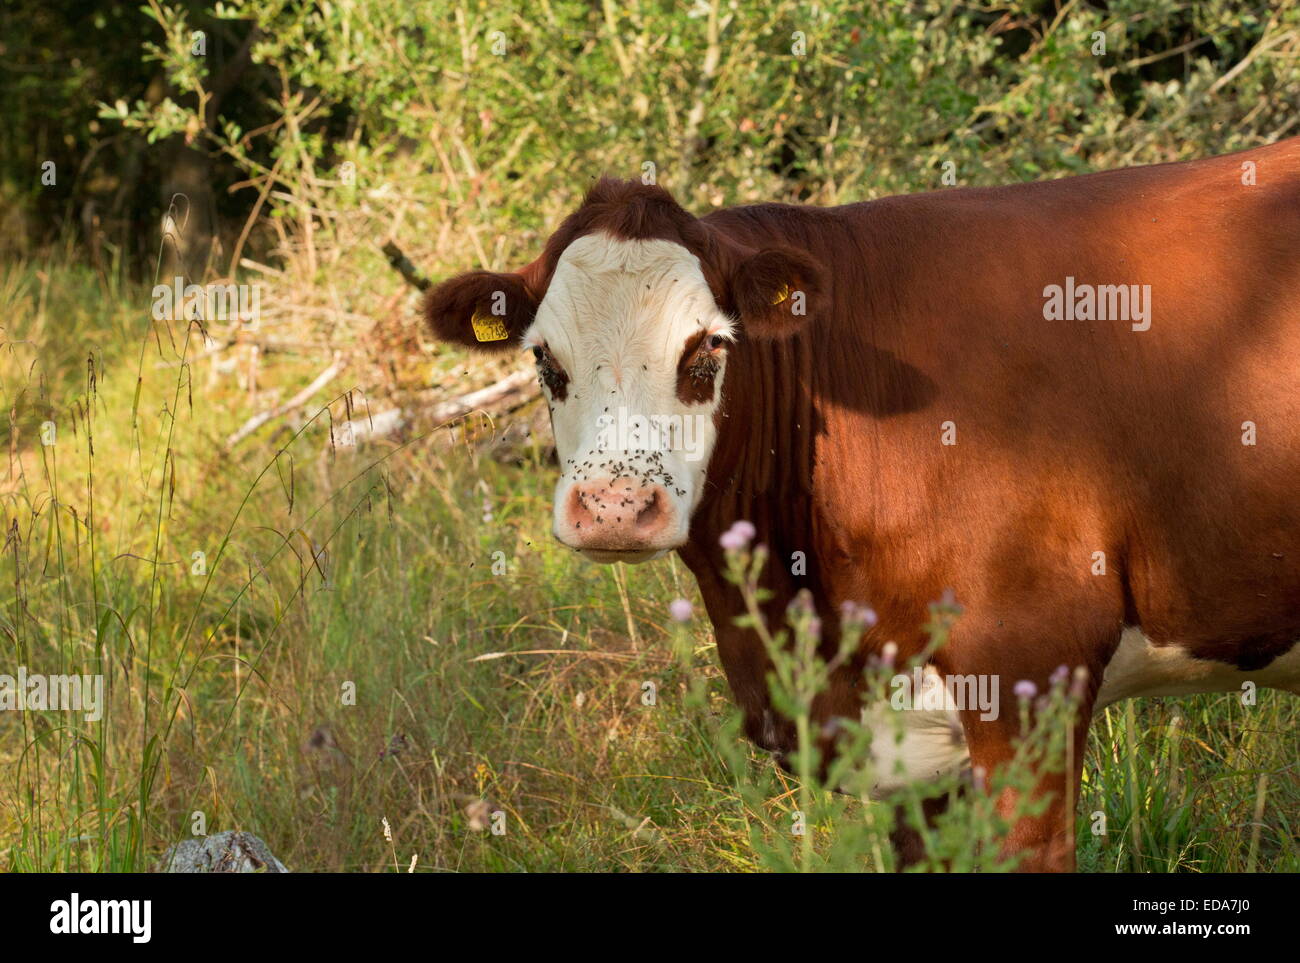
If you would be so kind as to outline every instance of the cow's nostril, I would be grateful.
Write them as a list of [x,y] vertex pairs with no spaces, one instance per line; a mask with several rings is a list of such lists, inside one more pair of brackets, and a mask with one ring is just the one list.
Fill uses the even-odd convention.
[[603,510],[603,504],[592,492],[586,491],[579,486],[575,486],[571,489],[567,504],[567,516],[571,524],[580,529],[594,524],[597,517]]
[[661,540],[671,532],[676,514],[670,495],[661,485],[635,484],[620,478],[610,480],[582,480],[573,485],[565,499],[562,517],[557,520],[557,536],[567,544],[586,549],[609,551],[638,551],[658,547]]
[[652,492],[649,502],[636,514],[635,525],[638,530],[656,527],[665,512],[661,500],[663,496],[661,490],[655,488]]

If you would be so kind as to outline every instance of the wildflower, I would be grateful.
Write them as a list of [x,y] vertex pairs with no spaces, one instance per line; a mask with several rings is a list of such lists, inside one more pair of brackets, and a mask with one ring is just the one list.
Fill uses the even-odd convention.
[[872,608],[866,605],[846,600],[840,606],[841,618],[846,628],[870,628],[876,625],[878,621],[878,616]]
[[755,527],[749,522],[744,520],[738,520],[729,529],[720,536],[719,545],[728,551],[740,551],[747,547],[754,537],[756,533]]
[[675,621],[681,623],[686,623],[692,618],[693,608],[690,602],[684,598],[677,598],[672,601],[669,606],[669,613],[671,618]]
[[1074,669],[1070,693],[1072,698],[1080,700],[1083,696],[1087,686],[1089,677],[1089,673],[1086,667],[1082,666],[1078,666]]
[[812,615],[815,611],[810,592],[806,589],[800,589],[796,594],[787,607],[787,616],[793,618],[803,615]]
[[1031,700],[1037,693],[1037,687],[1032,681],[1026,680],[1019,680],[1013,688],[1013,692],[1018,699],[1025,700]]
[[473,799],[465,805],[465,811],[468,829],[474,832],[483,832],[488,829],[491,816],[491,806],[485,799]]
[[719,543],[722,548],[727,551],[742,551],[746,544],[740,536],[729,529],[719,537]]

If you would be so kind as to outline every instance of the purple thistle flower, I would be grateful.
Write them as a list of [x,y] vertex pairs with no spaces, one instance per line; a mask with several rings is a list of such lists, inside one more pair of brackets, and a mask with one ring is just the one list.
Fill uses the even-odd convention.
[[744,549],[747,543],[745,539],[733,530],[729,529],[719,537],[719,544],[724,550],[731,551],[739,551]]
[[847,600],[841,604],[840,610],[842,622],[848,627],[869,628],[875,626],[878,621],[878,616],[870,606]]
[[725,532],[719,537],[719,543],[725,550],[732,551],[743,550],[755,536],[757,530],[750,522],[743,520],[738,520]]
[[669,613],[671,618],[675,621],[681,623],[687,622],[692,618],[693,612],[693,608],[690,602],[684,598],[677,598],[672,601],[669,606]]
[[812,614],[815,610],[812,601],[811,594],[805,589],[801,589],[795,595],[787,607],[787,614],[791,617],[801,614]]
[[1032,681],[1026,680],[1019,680],[1012,689],[1017,698],[1026,701],[1032,699],[1037,693],[1037,687]]
[[1081,699],[1085,693],[1089,678],[1089,673],[1086,667],[1082,666],[1077,666],[1074,671],[1070,691],[1071,697],[1077,699]]

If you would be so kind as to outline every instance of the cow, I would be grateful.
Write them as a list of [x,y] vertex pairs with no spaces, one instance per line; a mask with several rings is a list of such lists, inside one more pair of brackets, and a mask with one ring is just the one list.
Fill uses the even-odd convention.
[[[946,646],[929,656],[931,672],[1024,681],[1045,690],[1059,666],[1073,667],[1081,684],[1071,765],[1034,774],[1047,809],[1026,817],[1013,790],[1001,790],[994,804],[1012,822],[1000,850],[1026,871],[1074,869],[1074,813],[1090,717],[1100,708],[1127,697],[1240,690],[1244,683],[1300,691],[1300,138],[1226,156],[993,188],[951,189],[825,208],[765,202],[691,215],[662,186],[602,177],[547,241],[539,257],[516,272],[471,271],[431,288],[422,308],[437,339],[483,351],[530,350],[549,406],[559,467],[552,518],[555,539],[599,563],[637,563],[675,551],[694,574],[716,636],[718,655],[750,740],[779,755],[794,749],[796,732],[769,699],[767,652],[753,631],[734,624],[744,609],[719,539],[742,519],[770,553],[764,614],[776,622],[803,589],[820,612],[869,601],[877,618],[812,707],[818,724],[863,713],[862,666],[892,643],[900,662],[924,653],[928,604],[949,590],[963,609]],[[967,709],[947,747],[921,739],[915,766],[941,774],[993,773],[1011,760],[1020,723],[1013,711],[989,720]],[[620,443],[619,423],[664,426],[674,444]],[[915,830],[894,831],[901,866],[921,856]]]

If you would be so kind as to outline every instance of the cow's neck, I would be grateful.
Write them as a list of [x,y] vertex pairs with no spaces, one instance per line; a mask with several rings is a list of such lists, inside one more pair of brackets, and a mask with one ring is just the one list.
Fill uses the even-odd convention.
[[[710,461],[704,495],[692,519],[691,539],[679,552],[696,577],[715,630],[720,660],[745,715],[749,737],[770,749],[787,749],[792,736],[787,723],[770,712],[766,678],[768,659],[756,634],[735,627],[735,619],[745,611],[741,595],[722,575],[727,564],[718,539],[736,520],[748,520],[757,530],[756,543],[764,545],[770,554],[760,584],[772,594],[762,607],[767,623],[775,629],[783,625],[787,607],[800,589],[808,589],[823,620],[827,655],[836,645],[836,619],[820,573],[821,554],[815,544],[823,524],[814,511],[813,484],[814,448],[819,429],[813,391],[815,359],[810,341],[797,336],[784,341],[745,342],[736,346],[729,360],[719,421],[719,438]],[[833,694],[836,702],[852,700],[849,691]]]
[[[833,427],[822,420],[827,404],[864,405],[860,396],[879,362],[866,332],[844,327],[844,321],[834,314],[810,319],[801,330],[780,341],[742,337],[729,351],[718,423],[718,438],[710,460],[703,496],[692,520],[690,541],[679,552],[696,577],[715,630],[720,660],[745,715],[748,736],[767,748],[786,749],[794,735],[771,711],[766,678],[768,659],[756,634],[736,627],[733,620],[744,611],[740,594],[723,576],[727,562],[717,540],[737,519],[751,521],[769,554],[761,585],[772,594],[762,609],[770,627],[784,626],[787,607],[800,589],[808,589],[823,623],[823,657],[829,657],[838,645],[838,617],[826,570],[848,549],[837,519],[821,512],[816,489],[817,450]],[[822,263],[833,263],[836,255],[857,248],[864,268],[871,255],[853,226],[816,208],[783,208],[770,211],[719,212],[709,218],[751,248],[785,244],[801,248]],[[819,715],[850,714],[856,704],[860,664],[856,659],[841,669],[820,701]],[[826,279],[831,297],[862,306],[870,299],[865,270],[841,271]],[[895,384],[892,369],[876,383]]]
[[791,595],[803,586],[816,592],[817,581],[811,565],[814,553],[808,537],[812,531],[813,453],[818,426],[812,388],[814,358],[807,340],[797,336],[781,341],[742,341],[733,348],[724,384],[717,443],[711,457],[703,497],[692,521],[692,542],[711,554],[718,552],[717,537],[739,519],[752,522],[758,531],[757,541],[769,547],[772,590]]

